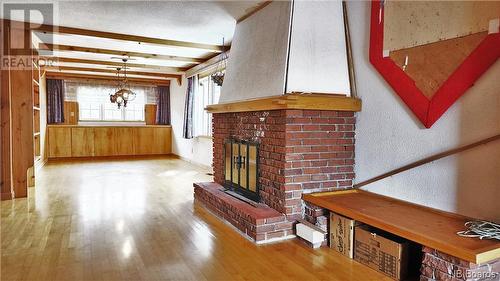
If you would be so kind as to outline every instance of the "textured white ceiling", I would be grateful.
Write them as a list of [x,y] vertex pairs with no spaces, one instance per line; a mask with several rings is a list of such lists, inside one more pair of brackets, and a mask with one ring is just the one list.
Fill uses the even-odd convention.
[[[248,13],[260,4],[263,0],[241,1],[64,1],[42,0],[26,0],[35,3],[52,3],[54,7],[54,25],[150,37],[209,44],[221,45],[224,37],[227,45],[232,39],[237,20]],[[213,55],[210,51],[190,48],[178,48],[142,43],[73,35],[55,35],[36,33],[41,42],[51,42],[57,44],[146,53],[153,54],[203,58],[207,58]],[[58,57],[74,58],[109,61],[120,61],[112,59],[113,55],[78,52],[59,51],[52,53]],[[138,57],[133,57],[135,63],[180,67],[191,67],[192,63],[162,59],[146,59]],[[10,15],[10,19],[21,21],[25,21],[22,13]],[[30,20],[35,23],[41,23],[41,18],[34,14]],[[89,67],[89,65],[72,64],[61,64],[61,65]],[[20,3],[18,0],[11,1],[7,0],[2,2]],[[107,68],[107,66],[95,67],[98,68]]]
[[[35,3],[45,2],[54,4],[54,24],[64,26],[145,36],[210,44],[221,44],[223,36],[230,42],[234,31],[236,20],[258,5],[261,1],[54,1],[42,0]],[[21,15],[14,15],[12,19],[23,20]],[[1,1],[5,3],[14,1]]]

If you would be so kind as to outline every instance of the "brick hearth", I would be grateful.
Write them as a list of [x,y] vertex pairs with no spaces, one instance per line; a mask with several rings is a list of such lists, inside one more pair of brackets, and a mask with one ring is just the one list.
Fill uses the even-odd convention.
[[[355,119],[354,112],[346,111],[281,109],[277,110],[245,112],[213,113],[213,121],[214,181],[220,185],[224,185],[224,164],[223,153],[224,141],[230,138],[255,142],[259,142],[259,181],[261,202],[280,213],[285,215],[288,222],[294,222],[299,218],[305,218],[309,221],[321,227],[326,228],[326,218],[321,209],[314,206],[305,206],[301,198],[303,193],[327,191],[352,188],[352,181],[354,177],[354,168]],[[231,222],[237,227],[245,222]],[[290,224],[289,232],[294,227]],[[281,234],[286,235],[288,231]]]
[[292,229],[292,223],[287,221],[284,215],[269,207],[262,204],[259,206],[255,207],[224,192],[224,188],[220,185],[216,183],[194,183],[194,193],[195,199],[202,202],[210,210],[218,216],[229,222],[245,234],[257,242],[265,241],[269,241],[293,235]]

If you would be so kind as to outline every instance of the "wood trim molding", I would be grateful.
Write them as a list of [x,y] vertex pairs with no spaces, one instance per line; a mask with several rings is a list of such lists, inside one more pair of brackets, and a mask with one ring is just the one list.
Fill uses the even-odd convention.
[[477,146],[486,144],[493,141],[500,140],[500,134],[463,146],[440,153],[434,155],[420,160],[404,166],[390,171],[388,172],[370,179],[353,185],[354,188],[358,188],[400,173],[420,166],[440,159],[451,155],[455,154],[477,147]]
[[250,17],[254,14],[256,13],[271,3],[273,1],[266,1],[259,3],[257,6],[252,9],[250,9],[250,11],[241,17],[237,19],[237,23],[239,23]]
[[205,61],[207,59],[199,58],[186,57],[178,56],[164,55],[148,53],[126,51],[107,49],[103,49],[97,48],[76,46],[70,45],[65,45],[51,44],[45,43],[47,44],[40,44],[39,49],[42,50],[61,51],[82,52],[91,53],[112,55],[119,56],[127,56],[154,59],[168,60],[175,61],[179,61],[198,64]]
[[224,48],[223,46],[205,44],[182,41],[147,37],[109,32],[98,31],[60,26],[44,25],[32,27],[32,31],[36,31],[46,33],[51,33],[66,34],[96,37],[102,38],[136,42],[145,43],[168,46],[191,48],[207,50],[217,52],[222,52]]
[[[93,72],[106,73],[115,74],[118,72],[117,71],[113,69],[91,68],[82,67],[64,66],[57,66],[55,67],[49,67],[45,68],[47,72],[48,71],[56,72],[59,71],[78,71]],[[178,79],[182,77],[182,75],[180,74],[168,74],[156,72],[138,71],[127,71],[127,75],[132,75],[149,76],[165,78],[171,78]]]
[[[71,63],[82,64],[101,65],[110,66],[123,67],[124,63],[122,62],[112,61],[96,60],[84,59],[61,57],[44,57],[39,60],[43,61],[61,63]],[[146,64],[140,64],[127,62],[127,67],[143,68],[155,70],[159,70],[167,72],[172,72],[176,73],[185,71],[189,68],[176,67],[172,67],[156,65]]]
[[346,111],[361,111],[361,106],[362,104],[360,99],[334,94],[321,94],[317,93],[311,94],[300,94],[292,93],[278,96],[240,101],[236,102],[216,104],[207,106],[206,110],[211,113],[241,112],[270,110],[291,109],[325,110]]
[[[56,72],[46,71],[46,77],[50,79],[50,78],[63,79],[81,79],[102,80],[111,81],[116,79],[116,77],[109,75],[85,74],[74,73]],[[167,86],[170,85],[170,80],[153,79],[143,78],[138,78],[128,77],[128,81],[133,82],[138,84],[157,85],[163,85]]]
[[[185,72],[186,77],[191,77],[201,72],[212,68],[216,68],[221,60],[224,54],[218,54],[214,56],[199,64],[193,66],[187,69]],[[229,56],[229,51],[225,53],[225,56]]]

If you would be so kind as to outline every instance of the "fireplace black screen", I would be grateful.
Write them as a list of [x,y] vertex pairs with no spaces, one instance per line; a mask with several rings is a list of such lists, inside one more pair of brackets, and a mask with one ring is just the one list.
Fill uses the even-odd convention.
[[233,140],[226,140],[225,144],[224,155],[225,187],[245,197],[258,202],[259,200],[258,166],[258,144],[250,142]]

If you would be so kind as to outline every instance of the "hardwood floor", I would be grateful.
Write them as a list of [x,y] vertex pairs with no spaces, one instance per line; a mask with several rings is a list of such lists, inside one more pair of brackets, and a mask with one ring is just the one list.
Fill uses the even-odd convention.
[[29,189],[29,199],[18,199],[1,202],[1,280],[8,280],[342,280],[390,280],[379,273],[344,257],[327,248],[316,250],[310,249],[297,239],[279,243],[258,246],[240,235],[234,228],[223,222],[193,201],[193,182],[212,180],[201,168],[179,159],[163,159],[116,161],[84,161],[47,164],[38,174],[36,188]]

